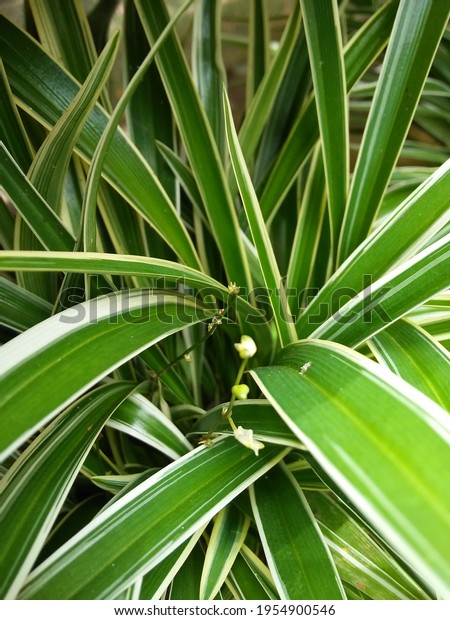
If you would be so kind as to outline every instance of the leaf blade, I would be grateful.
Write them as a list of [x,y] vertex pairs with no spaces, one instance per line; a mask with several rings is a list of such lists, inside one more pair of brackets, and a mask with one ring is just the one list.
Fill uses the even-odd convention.
[[450,567],[447,535],[449,524],[448,472],[444,465],[450,455],[450,423],[447,413],[418,391],[364,357],[342,346],[323,341],[308,341],[288,346],[278,357],[279,367],[262,368],[251,371],[258,384],[283,419],[304,443],[317,461],[365,516],[400,553],[444,596],[448,593]]
[[[88,526],[32,573],[28,582],[21,594],[22,598],[82,598],[93,599],[110,597],[144,572],[148,571],[202,526],[224,505],[282,458],[285,452],[269,448],[258,457],[231,438],[211,446],[199,448],[165,468],[115,502]],[[189,475],[189,494],[186,493],[186,479]],[[115,541],[110,546],[107,541]]]
[[262,481],[257,481],[253,487],[250,494],[254,514],[267,560],[277,586],[279,597],[283,600],[338,600],[345,598],[344,591],[335,567],[315,519],[301,490],[293,477],[285,467],[274,468]]

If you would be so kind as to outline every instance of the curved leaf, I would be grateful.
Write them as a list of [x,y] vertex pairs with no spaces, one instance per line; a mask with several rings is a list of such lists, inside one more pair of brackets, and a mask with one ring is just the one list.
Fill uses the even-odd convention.
[[311,302],[296,324],[300,337],[305,337],[314,331],[314,321],[311,316],[320,312],[322,322],[339,309],[341,294],[353,296],[364,288],[369,273],[372,279],[377,279],[393,267],[412,257],[432,240],[434,235],[442,229],[450,220],[450,160],[448,160],[403,201],[389,218],[374,231],[355,251],[328,280]]
[[[260,199],[261,209],[266,220],[279,206],[297,176],[300,169],[319,138],[319,129],[314,96],[312,95],[307,101],[301,110],[291,130],[282,147],[265,186]],[[394,0],[383,5],[357,33],[346,46],[344,57],[347,81],[347,92],[351,89],[360,75],[371,65],[385,45],[389,37],[398,3]]]
[[[157,60],[161,73],[192,169],[197,182],[215,239],[221,253],[223,262],[229,281],[236,282],[241,286],[251,287],[250,273],[238,227],[238,222],[216,144],[204,110],[196,93],[186,61],[177,38],[172,34],[159,52]],[[142,23],[150,42],[154,44],[167,23],[166,6],[161,0],[154,0],[150,3],[136,0],[136,4]]]
[[[450,284],[450,233],[410,259],[372,284],[369,279],[368,286],[346,304],[312,333],[312,337],[333,340],[349,346],[355,347],[385,328],[391,323],[436,294],[446,289]],[[348,291],[344,290],[344,295],[348,295]]]
[[[0,269],[7,271],[18,271],[22,270],[31,271],[65,271],[77,273],[89,273],[146,276],[155,279],[157,284],[160,278],[163,286],[170,282],[175,282],[183,286],[190,286],[198,290],[205,296],[213,294],[223,305],[230,302],[230,295],[227,287],[203,272],[167,260],[138,256],[85,252],[54,252],[0,251]],[[241,296],[237,296],[236,303],[245,321],[256,324],[264,316],[257,309],[252,306]]]
[[129,291],[103,296],[83,303],[51,317],[10,341],[0,349],[0,410],[1,436],[0,445],[3,458],[84,391],[123,363],[154,343],[190,324],[206,319],[208,314],[187,297],[157,295],[143,291]]
[[[19,104],[33,111],[40,122],[47,126],[53,126],[78,92],[79,86],[67,73],[48,56],[36,42],[17,28],[3,16],[0,16],[0,29],[2,33],[0,40],[0,51],[6,68],[12,91],[19,100]],[[121,130],[117,130],[107,156],[104,169],[104,175],[117,191],[161,234],[186,264],[198,267],[199,261],[187,232],[182,222],[159,182],[144,159]],[[96,106],[81,133],[77,146],[82,156],[90,160],[109,118],[100,106]]]
[[24,289],[3,277],[0,277],[0,323],[9,327],[17,331],[23,331],[42,321],[50,316],[53,307],[43,299]]
[[14,598],[35,561],[55,520],[87,453],[113,410],[133,390],[133,385],[118,382],[98,388],[82,398],[59,416],[33,442],[13,465],[1,482],[0,489],[2,496],[2,532],[4,539],[0,561],[0,572],[2,576],[0,591],[2,598]]
[[443,347],[423,330],[409,321],[402,320],[396,322],[372,338],[369,345],[374,351],[378,359],[382,362],[392,371],[434,400],[442,407],[450,412],[450,392],[448,388],[448,379],[450,375],[450,355]]
[[126,433],[161,451],[171,458],[175,459],[190,451],[192,447],[175,425],[152,403],[141,395],[137,394],[130,397],[118,407],[108,422],[108,426]]
[[150,570],[179,546],[233,498],[282,458],[286,452],[270,446],[257,457],[230,437],[212,446],[198,448],[165,468],[115,502],[33,572],[21,594],[21,598],[50,599],[88,599],[109,598]]
[[450,471],[447,466],[450,455],[450,421],[448,413],[411,386],[377,364],[342,346],[321,341],[293,344],[282,351],[276,361],[280,365],[251,371],[261,389],[293,432],[301,439],[317,461],[367,519],[407,562],[411,562],[429,583],[444,597],[450,594],[450,541],[448,534],[450,523]]
[[225,91],[224,90],[225,125],[228,148],[234,172],[255,247],[264,281],[269,295],[271,306],[273,310],[274,318],[281,344],[285,345],[294,340],[296,336],[294,327],[290,321],[289,310],[283,288],[282,280],[266,226],[258,202],[240,147],[232,116],[231,108]]

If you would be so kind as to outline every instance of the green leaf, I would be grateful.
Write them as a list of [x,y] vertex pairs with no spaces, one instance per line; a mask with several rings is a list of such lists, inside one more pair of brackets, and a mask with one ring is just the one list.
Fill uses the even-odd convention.
[[170,149],[164,144],[158,142],[158,148],[164,158],[174,173],[193,204],[193,206],[201,214],[203,222],[209,227],[201,196],[195,179],[190,169],[176,153]]
[[53,307],[43,299],[24,289],[3,277],[0,277],[0,323],[13,329],[19,331],[24,331],[36,324],[42,321],[50,316]]
[[[250,274],[239,229],[236,215],[216,144],[203,108],[195,91],[186,61],[177,38],[173,34],[167,40],[159,52],[157,61],[183,142],[207,212],[212,232],[222,257],[228,280],[251,290]],[[155,42],[167,23],[166,9],[162,0],[155,0],[150,3],[136,0],[136,4],[144,28],[151,44]]]
[[116,382],[96,389],[76,402],[49,425],[31,444],[11,468],[1,482],[0,488],[2,495],[2,531],[5,537],[0,562],[0,572],[2,579],[0,590],[2,598],[15,598],[38,555],[80,468],[87,454],[112,411],[133,389],[133,385]]
[[425,592],[418,587],[412,579],[389,554],[388,551],[379,546],[371,531],[348,509],[330,493],[314,493],[308,492],[307,499],[320,526],[331,552],[337,568],[343,582],[348,583],[362,591],[376,600],[389,600],[396,599],[405,600],[429,598]]
[[269,570],[265,563],[261,560],[257,554],[244,544],[233,565],[232,571],[230,576],[233,578],[233,585],[237,593],[237,598],[244,600],[278,600],[277,595],[276,588]]
[[263,80],[269,64],[269,27],[266,3],[255,0],[250,0],[249,5],[249,34],[248,57],[248,64],[246,84],[246,107],[248,109],[261,81]]
[[[10,80],[11,88],[19,101],[19,105],[33,111],[36,118],[47,127],[53,126],[78,92],[79,86],[73,79],[42,50],[38,44],[2,16],[0,16],[0,27],[3,36],[0,40],[0,51]],[[185,228],[174,208],[149,166],[121,130],[117,130],[107,156],[103,173],[105,177],[142,217],[152,225],[185,263],[195,267],[199,266],[198,258]],[[101,107],[96,106],[83,129],[77,147],[84,158],[90,160],[107,122],[108,117]]]
[[275,581],[280,599],[285,600],[338,600],[346,598],[335,567],[320,531],[303,493],[290,472],[285,468],[274,468],[262,481],[256,482],[250,493],[255,518],[266,558]]
[[[297,323],[297,331],[300,337],[305,337],[313,332],[315,323],[314,314],[320,315],[321,323],[338,310],[341,303],[341,296],[353,296],[361,291],[393,267],[414,256],[418,250],[426,246],[437,232],[450,221],[450,159],[437,170],[403,201],[388,219],[369,236],[331,277],[314,298]],[[370,282],[367,274],[371,274]]]
[[41,146],[32,163],[27,175],[31,182],[55,211],[59,210],[66,175],[72,153],[83,126],[90,114],[108,78],[117,54],[119,41],[119,34],[117,31],[108,43],[83,84],[65,112],[61,116]]
[[10,210],[3,199],[0,202],[0,220],[2,224],[0,228],[0,246],[4,249],[8,250],[13,248],[14,244],[14,229],[15,225],[14,218]]
[[331,230],[331,255],[335,256],[346,203],[349,174],[349,135],[344,64],[337,0],[317,0],[313,2],[301,0],[301,5],[312,74],[325,173]]
[[275,102],[277,94],[285,74],[299,34],[301,21],[299,6],[297,2],[286,26],[275,57],[259,86],[248,108],[239,133],[239,140],[245,160],[249,165],[261,138],[262,133]]
[[281,278],[274,252],[250,177],[240,147],[233,121],[231,108],[224,90],[225,124],[228,147],[234,172],[250,228],[251,233],[259,261],[266,288],[269,296],[280,341],[282,345],[291,342],[296,338],[295,329],[290,319],[289,310]]
[[[354,347],[362,343],[417,306],[449,287],[450,283],[450,233],[419,253],[412,259],[403,263],[372,284],[370,281],[365,289],[346,304],[312,333],[311,337],[331,340]],[[344,296],[349,292],[344,290]]]
[[225,505],[284,456],[285,452],[275,448],[266,448],[258,458],[231,438],[209,447],[202,447],[177,460],[112,504],[64,546],[34,570],[21,594],[21,598],[46,599],[87,599],[110,598],[141,575],[150,570],[206,523]]
[[0,349],[0,372],[1,376],[0,419],[2,430],[0,444],[3,458],[7,455],[84,391],[104,377],[111,371],[156,342],[188,325],[205,319],[209,315],[191,299],[174,295],[154,295],[147,290],[129,291],[103,296],[81,304],[53,316],[13,339]]
[[[319,129],[313,93],[302,108],[293,126],[280,151],[260,198],[261,210],[266,219],[277,210],[319,137]],[[366,23],[351,40],[345,49],[345,55],[344,59],[347,79],[347,91],[351,90],[358,78],[369,68],[385,45],[389,37],[396,10],[397,2],[393,1],[383,5]]]
[[[214,295],[221,306],[230,303],[230,295],[227,287],[204,273],[163,259],[148,258],[144,256],[126,256],[111,254],[80,252],[19,252],[0,251],[0,266],[2,270],[9,271],[34,271],[64,271],[78,273],[89,273],[146,276],[150,278],[154,278],[157,285],[167,286],[168,282],[192,287],[199,290],[204,295]],[[243,296],[237,296],[236,303],[244,321],[248,321],[257,328],[259,322],[262,328],[267,327],[262,321],[264,315],[250,304]],[[211,310],[218,309],[215,303],[210,305]]]
[[443,293],[436,296],[425,304],[408,313],[407,317],[422,327],[432,336],[440,342],[450,339],[450,293]]
[[431,0],[425,0],[417,6],[406,0],[401,0],[366,126],[352,182],[339,248],[339,263],[343,262],[365,238],[374,219],[415,112],[428,73],[449,16],[450,4],[448,0],[436,3]]
[[[169,148],[174,148],[173,121],[167,96],[156,65],[152,64],[147,70],[129,103],[126,112],[127,125],[133,141],[149,163],[171,199],[174,203],[176,193],[174,177],[160,153],[157,145],[158,141],[162,142]],[[134,2],[127,2],[125,6],[124,29],[127,65],[126,72],[128,83],[138,69],[149,50],[149,45],[140,21]]]
[[276,366],[251,371],[261,389],[280,415],[334,482],[389,544],[429,582],[441,596],[449,596],[450,570],[450,544],[448,533],[450,522],[450,471],[447,466],[450,453],[450,421],[448,413],[411,386],[377,364],[342,346],[321,341],[292,344],[280,353]]
[[191,552],[174,577],[170,587],[170,594],[168,598],[171,600],[182,601],[188,600],[199,601],[199,586],[204,557],[204,551],[200,545],[195,545]]
[[202,533],[203,529],[199,529],[189,540],[178,547],[144,576],[142,582],[140,597],[141,600],[159,600],[164,594],[170,583],[193,549]]
[[216,516],[208,545],[200,582],[199,598],[203,600],[212,600],[218,593],[230,571],[247,534],[251,520],[230,503]]
[[32,149],[27,135],[15,104],[4,66],[3,62],[0,58],[0,105],[2,112],[0,116],[0,131],[1,141],[5,143],[7,149],[11,152],[13,157],[18,163],[22,171],[26,173],[32,161]]
[[[275,98],[271,107],[270,114],[265,124],[256,153],[254,168],[252,172],[252,179],[258,195],[270,170],[277,158],[292,127],[292,123],[310,91],[311,83],[309,60],[307,52],[304,29],[300,29],[299,33],[296,37],[293,49],[289,53],[289,58],[287,66],[280,84],[278,82],[278,73],[274,65],[282,51],[279,47],[276,57],[267,69],[272,73],[270,79],[277,85]],[[262,131],[256,122],[254,124],[255,130]],[[279,46],[283,46],[284,34]]]
[[6,149],[4,144],[0,142],[0,171],[2,178],[2,185],[19,212],[43,245],[50,250],[70,250],[74,247],[75,241],[58,216],[32,184]]
[[108,426],[124,432],[157,449],[174,460],[189,451],[192,447],[175,425],[152,403],[141,395],[133,395],[119,406],[108,422]]
[[399,320],[372,338],[369,345],[374,351],[379,361],[385,364],[388,368],[438,403],[443,408],[450,412],[450,393],[448,389],[448,378],[450,374],[450,355],[443,347],[422,329],[408,321]]
[[219,153],[222,157],[224,153],[224,124],[222,100],[222,85],[225,81],[226,74],[221,55],[221,3],[216,0],[200,0],[194,15],[193,39],[195,43],[192,50],[193,58],[193,71],[197,89],[218,148]]
[[[305,302],[304,298],[308,289],[312,284],[314,269],[317,264],[320,240],[325,216],[326,197],[324,189],[325,185],[324,167],[320,148],[317,146],[313,155],[296,225],[295,235],[289,261],[286,287],[287,291],[296,294],[298,306],[296,310],[301,308]],[[324,256],[325,261],[330,257]]]
[[[39,39],[52,56],[58,60],[78,81],[83,82],[86,78],[97,58],[95,46],[82,2],[78,0],[68,3],[58,0],[30,0],[30,9],[39,35]],[[108,110],[108,101],[106,96],[102,103]]]
[[94,151],[87,179],[85,195],[83,199],[84,226],[83,231],[84,250],[89,251],[96,251],[96,211],[97,197],[102,170],[115,135],[116,130],[125,111],[126,107],[147,69],[152,63],[161,46],[170,35],[178,19],[193,0],[187,0],[175,14],[152,47],[122,94]]

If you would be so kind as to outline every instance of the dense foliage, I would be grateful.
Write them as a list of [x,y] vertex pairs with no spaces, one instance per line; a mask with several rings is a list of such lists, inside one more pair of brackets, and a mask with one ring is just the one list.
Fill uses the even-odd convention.
[[22,24],[1,14],[0,291],[0,449],[2,465],[0,584],[2,598],[81,599],[434,599],[450,597],[450,156],[450,0],[310,0],[229,2],[148,0],[105,1],[27,0]]

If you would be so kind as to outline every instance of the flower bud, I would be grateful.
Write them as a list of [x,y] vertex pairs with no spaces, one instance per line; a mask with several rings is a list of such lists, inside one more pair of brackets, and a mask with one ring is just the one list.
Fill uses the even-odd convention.
[[238,385],[233,385],[231,389],[233,395],[239,400],[246,400],[249,392],[249,387],[245,384],[236,384]]
[[248,359],[254,356],[257,350],[256,344],[253,339],[249,336],[243,335],[240,342],[234,344],[235,349],[238,351],[239,355],[242,359]]

